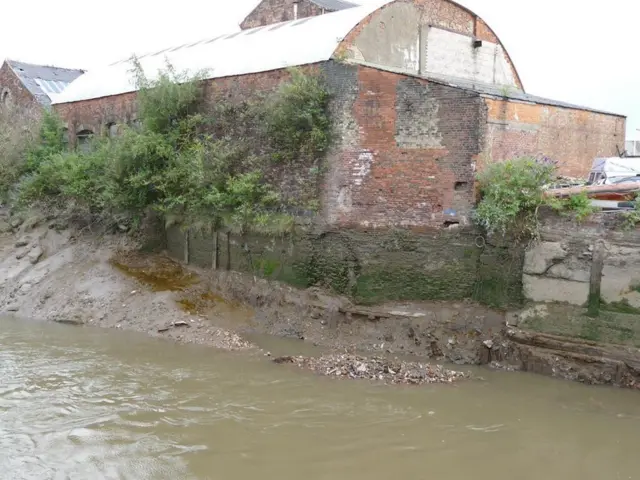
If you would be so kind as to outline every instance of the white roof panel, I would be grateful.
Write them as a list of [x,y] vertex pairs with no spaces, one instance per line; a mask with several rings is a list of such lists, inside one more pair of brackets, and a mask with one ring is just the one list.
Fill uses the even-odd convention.
[[[379,0],[372,3],[327,14],[220,35],[201,41],[163,50],[138,58],[146,76],[152,80],[156,78],[159,71],[165,67],[167,60],[179,72],[207,72],[206,78],[214,78],[255,73],[321,62],[329,60],[342,39],[361,21],[377,9],[394,0]],[[69,85],[63,92],[57,95],[53,103],[66,103],[132,92],[135,88],[130,61],[124,60],[109,66],[87,72]]]

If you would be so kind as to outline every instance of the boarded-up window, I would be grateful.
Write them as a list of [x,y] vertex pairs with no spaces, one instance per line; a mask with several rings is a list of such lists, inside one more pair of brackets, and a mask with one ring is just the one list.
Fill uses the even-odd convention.
[[107,126],[107,132],[108,137],[113,138],[117,136],[119,132],[119,129],[117,124],[113,123],[109,123]]
[[421,37],[424,43],[421,54],[425,57],[424,67],[425,73],[448,76],[490,84],[513,86],[517,88],[515,78],[504,51],[500,45],[484,41],[475,45],[472,37],[433,27],[426,26]]

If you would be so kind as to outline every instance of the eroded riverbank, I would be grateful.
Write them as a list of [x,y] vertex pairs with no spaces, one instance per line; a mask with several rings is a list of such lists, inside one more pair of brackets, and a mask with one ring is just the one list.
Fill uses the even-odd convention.
[[[32,223],[18,227],[15,234],[2,237],[0,267],[0,312],[21,319],[45,320],[72,326],[92,326],[137,331],[181,343],[200,344],[228,350],[243,350],[270,360],[272,355],[246,339],[253,334],[267,334],[306,340],[314,345],[322,346],[324,351],[372,352],[392,358],[397,353],[411,353],[385,347],[384,340],[378,344],[370,344],[371,337],[360,337],[355,331],[344,336],[333,323],[320,319],[319,313],[307,312],[307,307],[340,314],[332,307],[342,300],[311,290],[303,294],[312,296],[300,299],[305,306],[282,302],[278,305],[249,305],[223,298],[215,289],[209,272],[187,269],[164,255],[140,253],[136,245],[123,236],[82,236],[70,229],[56,229],[54,225]],[[406,368],[401,372],[382,371],[373,376],[366,370],[344,377],[377,380],[384,382],[415,384],[440,382],[449,383],[469,375],[442,367],[405,359],[400,362]],[[366,364],[373,367],[379,359],[342,355],[297,356],[301,364],[323,375],[332,375],[342,367],[354,369]],[[331,362],[337,358],[342,358],[341,364],[333,369],[314,368]],[[309,330],[305,326],[311,320],[317,328]]]
[[[417,361],[448,362],[462,365],[487,364],[500,369],[531,371],[593,384],[610,384],[636,388],[640,385],[640,351],[630,346],[599,345],[582,340],[559,339],[541,333],[531,334],[507,324],[511,316],[470,303],[390,303],[373,308],[355,305],[346,298],[330,295],[318,289],[301,290],[238,273],[189,269],[163,255],[139,253],[137,246],[124,236],[94,236],[41,221],[18,225],[0,240],[0,311],[17,317],[136,331],[180,342],[208,345],[229,350],[245,350],[264,355],[250,339],[254,335],[275,335],[321,347],[325,353],[411,358]],[[444,371],[439,380],[447,382],[455,377],[454,372]],[[280,356],[297,355],[286,351]],[[347,370],[358,369],[354,363]]]

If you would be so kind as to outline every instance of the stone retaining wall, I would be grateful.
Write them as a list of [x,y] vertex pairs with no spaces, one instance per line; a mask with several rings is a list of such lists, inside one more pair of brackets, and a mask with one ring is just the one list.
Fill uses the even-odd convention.
[[[346,295],[359,303],[372,304],[388,301],[459,300],[473,299],[488,305],[500,307],[517,305],[521,302],[522,250],[488,245],[472,229],[449,229],[418,232],[406,229],[337,229],[318,233],[299,234],[294,237],[271,238],[247,235],[243,236],[217,232],[218,268],[250,273],[257,277],[280,281],[302,288],[318,285],[340,294]],[[188,247],[185,232],[176,225],[167,230],[167,249],[173,257],[203,267],[212,268],[216,242],[214,234],[191,231],[188,236]]]
[[594,216],[587,222],[579,224],[567,218],[550,215],[544,218],[542,230],[542,241],[536,244],[526,252],[523,270],[523,286],[525,299],[536,302],[564,302],[576,305],[585,305],[588,295],[592,254],[596,241],[603,240],[605,247],[605,257],[601,287],[602,297],[607,303],[622,302],[627,303],[633,307],[640,308],[640,234],[637,230],[631,231],[624,231],[619,228],[620,215],[603,213]]

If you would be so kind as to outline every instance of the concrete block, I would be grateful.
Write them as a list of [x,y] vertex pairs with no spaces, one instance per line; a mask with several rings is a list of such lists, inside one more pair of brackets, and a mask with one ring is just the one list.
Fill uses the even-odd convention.
[[525,253],[524,272],[525,274],[539,275],[543,274],[555,263],[567,257],[568,253],[559,242],[540,242],[530,249]]

